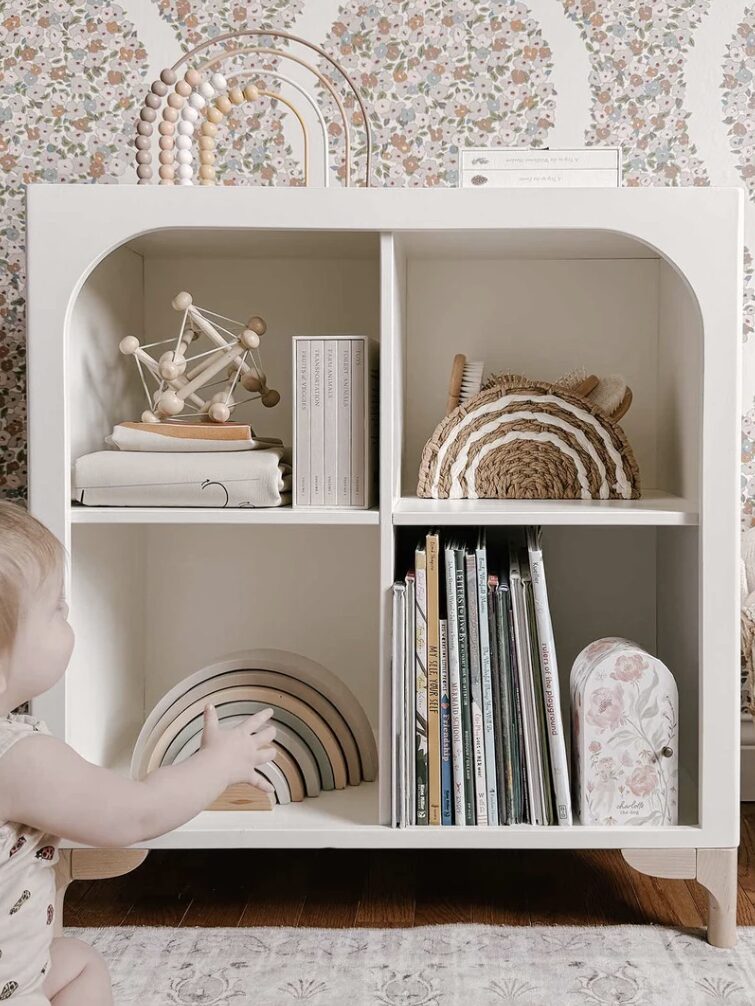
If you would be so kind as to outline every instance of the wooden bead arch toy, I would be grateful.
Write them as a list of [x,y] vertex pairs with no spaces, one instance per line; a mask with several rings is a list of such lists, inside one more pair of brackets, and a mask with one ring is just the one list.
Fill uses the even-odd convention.
[[[280,393],[268,387],[259,352],[260,341],[268,326],[260,316],[253,316],[243,323],[196,306],[190,293],[182,291],[172,300],[172,307],[183,315],[177,338],[142,344],[137,337],[130,335],[121,340],[119,347],[121,353],[134,359],[147,400],[147,408],[141,415],[142,422],[149,423],[199,417],[218,423],[227,423],[235,407],[258,399],[264,407],[271,408],[280,402]],[[187,350],[202,335],[212,343],[211,349],[187,356]],[[146,351],[170,344],[174,346],[156,358]],[[220,386],[206,401],[197,392],[202,389]],[[239,385],[251,395],[240,400],[234,399],[234,393]],[[147,377],[154,381],[157,386],[151,393]],[[196,411],[184,412],[188,402]]]
[[[279,102],[294,115],[302,134],[304,185],[311,184],[311,140],[305,119],[295,102],[276,90],[258,87],[256,83],[239,82],[231,86],[219,69],[222,63],[244,57],[271,57],[303,67],[336,105],[343,134],[343,184],[351,186],[353,145],[348,114],[338,86],[354,99],[359,112],[352,121],[364,132],[364,186],[370,186],[372,147],[370,127],[364,103],[351,77],[335,59],[319,46],[291,33],[266,29],[246,29],[219,35],[188,51],[172,66],[163,70],[145,98],[137,125],[136,148],[136,168],[139,185],[153,182],[153,146],[155,125],[159,134],[159,185],[193,185],[195,178],[193,147],[196,141],[199,159],[198,180],[201,185],[215,185],[216,138],[218,130],[234,107],[267,97]],[[252,71],[231,73],[232,80],[247,76],[271,77],[300,95],[316,115],[322,139],[323,185],[330,185],[329,143],[330,131],[316,98],[300,83],[274,68],[255,66]],[[310,59],[315,56],[326,62],[335,74],[339,84],[307,59],[280,46],[242,44],[249,37],[297,44],[305,48]],[[234,47],[223,47],[219,53],[207,52],[212,48],[234,42]],[[186,66],[182,77],[178,73]]]

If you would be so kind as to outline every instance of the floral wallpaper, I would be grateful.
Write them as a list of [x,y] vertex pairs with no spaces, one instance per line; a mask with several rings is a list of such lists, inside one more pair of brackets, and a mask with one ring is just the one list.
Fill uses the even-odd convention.
[[[257,3],[227,0],[7,0],[0,5],[0,336],[0,495],[23,500],[26,481],[24,242],[23,184],[32,180],[134,184],[132,128],[149,83],[185,49],[230,29],[275,27],[301,34],[337,57],[354,76],[369,108],[376,144],[373,180],[377,185],[455,185],[458,143],[541,145],[621,144],[627,185],[741,185],[746,190],[742,474],[743,524],[755,520],[755,279],[752,271],[755,234],[755,5],[751,0],[422,0],[269,0]],[[301,170],[286,128],[286,110],[271,97],[235,109],[220,146],[219,179],[222,183],[301,184]],[[272,56],[265,55],[267,69],[280,72]],[[333,121],[330,133],[335,146],[340,127]]]
[[707,0],[628,2],[624,0],[563,0],[566,15],[577,23],[590,57],[589,83],[592,95],[591,124],[584,140],[589,144],[621,146],[624,154],[624,183],[631,185],[706,185],[710,181],[688,132],[688,112],[685,106],[685,57],[709,8]]
[[457,142],[473,145],[499,144],[545,146],[555,118],[555,93],[551,80],[552,52],[536,18],[524,3],[493,0],[406,0],[402,2],[368,2],[342,7],[326,38],[325,47],[359,83],[369,111],[376,154],[374,182],[386,185],[457,185]]
[[4,263],[0,275],[0,489],[7,498],[24,498],[26,482],[25,334],[24,183],[44,181],[118,182],[132,162],[133,123],[140,105],[148,61],[147,53],[122,5],[62,0],[35,0],[25,3],[4,3],[0,8],[5,15],[0,24],[0,165],[3,174],[0,189],[0,260]]

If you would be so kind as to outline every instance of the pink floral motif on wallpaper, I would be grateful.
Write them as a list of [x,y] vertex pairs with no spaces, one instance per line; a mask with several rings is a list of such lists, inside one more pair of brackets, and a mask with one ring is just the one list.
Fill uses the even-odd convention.
[[144,87],[147,53],[119,4],[54,0],[4,3],[0,23],[0,165],[2,169],[0,251],[4,267],[0,274],[0,484],[6,497],[23,498],[26,482],[25,327],[24,182],[117,182],[131,160],[132,127]]
[[722,103],[732,151],[737,158],[739,172],[749,192],[751,198],[755,198],[755,5],[747,10],[726,50],[726,56],[723,64]]
[[[524,3],[493,0],[458,0],[450,4],[439,0],[379,1],[343,5],[323,45],[354,77],[368,107],[376,154],[372,177],[374,185],[453,185],[457,183],[458,144],[544,146],[554,121],[554,89],[551,82],[552,52],[537,20]],[[352,101],[348,104],[356,126],[361,124]]]
[[[218,184],[230,184],[303,185],[302,166],[286,138],[285,123],[290,114],[282,103],[263,95],[257,101],[233,108],[220,128],[216,148],[217,157],[216,168]],[[264,3],[216,2],[212,0],[158,0],[157,6],[163,19],[171,25],[184,48],[188,49],[228,32],[244,29],[289,29],[303,9],[303,0],[268,0]],[[248,55],[225,61],[218,67],[231,85],[255,83],[261,89],[277,93],[280,84],[270,71],[287,74],[285,62],[269,54]],[[221,49],[262,48],[286,48],[286,41],[263,36],[250,36],[212,46],[199,59],[207,58],[208,54],[216,55]]]
[[592,122],[585,137],[588,144],[619,145],[623,149],[624,181],[626,185],[708,185],[708,175],[688,134],[684,72],[687,51],[694,43],[695,31],[710,8],[709,0],[655,0],[637,3],[626,0],[562,0],[567,15],[579,26],[591,58],[590,83],[593,99],[591,114]]

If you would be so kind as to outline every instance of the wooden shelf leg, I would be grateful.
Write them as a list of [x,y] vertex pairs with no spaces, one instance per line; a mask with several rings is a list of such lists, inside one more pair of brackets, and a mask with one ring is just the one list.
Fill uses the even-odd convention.
[[711,945],[722,948],[730,948],[735,946],[737,940],[736,927],[737,891],[737,850],[733,848],[698,850],[697,871],[697,881],[708,890],[708,940]]
[[68,885],[74,880],[82,880],[107,879],[127,874],[145,862],[149,849],[59,849],[59,858],[55,867],[56,895],[54,927],[55,936],[61,936],[63,929],[63,910],[65,895]]
[[670,879],[694,879],[708,890],[708,940],[711,945],[722,948],[730,948],[736,945],[737,851],[734,847],[721,849],[622,849],[622,854],[627,863],[639,872],[656,877]]

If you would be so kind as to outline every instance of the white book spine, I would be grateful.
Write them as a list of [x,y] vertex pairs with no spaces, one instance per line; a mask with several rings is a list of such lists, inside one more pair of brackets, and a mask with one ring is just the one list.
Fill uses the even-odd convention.
[[403,783],[404,747],[405,739],[402,727],[401,692],[399,682],[403,681],[405,670],[405,642],[406,638],[405,619],[406,587],[404,583],[393,583],[393,623],[392,627],[393,647],[392,672],[394,691],[392,709],[392,733],[394,740],[394,763],[392,777],[392,807],[393,827],[400,827],[404,825],[402,809],[403,798],[402,793]]
[[351,408],[352,404],[351,349],[351,340],[341,338],[337,343],[338,389],[337,431],[337,474],[338,480],[337,501],[340,506],[351,506]]
[[305,506],[310,504],[310,419],[311,411],[310,388],[310,342],[305,339],[296,339],[294,343],[295,362],[294,367],[294,399],[296,403],[294,459],[295,469],[295,504]]
[[458,631],[455,563],[453,548],[445,548],[445,556],[449,665],[449,687],[451,722],[451,743],[454,816],[454,825],[465,826],[465,792],[461,705],[461,682],[458,647]]
[[337,468],[338,450],[337,439],[338,419],[337,340],[329,339],[324,342],[324,383],[325,387],[324,404],[324,486],[325,504],[329,506],[338,505],[338,481]]
[[323,339],[312,339],[311,344],[311,438],[310,457],[311,479],[311,505],[320,506],[325,504],[324,481],[324,344]]
[[572,813],[565,740],[560,704],[560,691],[556,651],[550,614],[542,551],[538,533],[530,532],[529,537],[530,566],[537,628],[546,722],[551,763],[553,790],[555,796],[557,821],[560,826],[572,825]]
[[362,337],[351,340],[352,359],[351,363],[352,385],[351,458],[352,479],[351,490],[351,505],[359,507],[365,506],[366,494],[365,450],[366,404],[365,383],[366,385],[365,341]]
[[365,435],[365,507],[373,506],[377,499],[377,472],[379,452],[379,348],[373,339],[365,339],[365,392],[367,396],[365,407],[366,430]]
[[487,580],[488,582],[487,553],[485,546],[476,550],[477,562],[477,598],[479,617],[479,632],[485,756],[487,791],[488,823],[492,825],[498,825],[498,799],[496,773],[495,742],[495,731],[491,668]]

